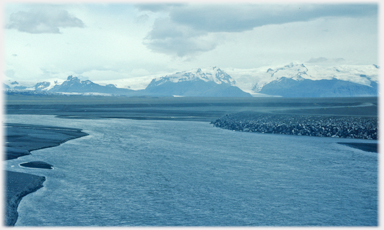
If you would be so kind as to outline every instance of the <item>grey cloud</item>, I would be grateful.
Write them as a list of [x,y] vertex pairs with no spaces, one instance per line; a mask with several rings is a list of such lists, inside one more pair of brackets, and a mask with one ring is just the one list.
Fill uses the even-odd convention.
[[144,15],[141,15],[135,18],[135,22],[138,23],[144,23],[148,21],[149,17],[147,14],[142,14]]
[[239,32],[248,30],[265,25],[290,23],[291,22],[307,21],[323,17],[353,17],[372,16],[377,15],[377,4],[310,4],[270,5],[263,4],[261,5],[244,5],[199,5],[181,8],[170,12],[171,20],[177,23],[189,26],[196,29],[212,32]]
[[163,39],[167,38],[184,37],[191,37],[191,36],[195,37],[201,35],[207,34],[206,32],[202,32],[198,30],[195,30],[189,27],[177,24],[174,23],[167,18],[158,18],[154,23],[153,28],[149,33],[147,36],[148,39]]
[[148,48],[156,52],[164,53],[178,56],[183,57],[193,55],[202,52],[213,50],[217,44],[214,42],[207,42],[198,38],[182,38],[178,38],[164,39],[160,39],[152,40],[146,44]]
[[142,11],[160,12],[161,11],[168,11],[175,7],[179,7],[184,6],[187,4],[177,3],[147,3],[143,4],[136,4],[135,7]]
[[343,58],[336,58],[332,60],[335,62],[343,62],[346,60]]
[[320,57],[316,58],[311,58],[311,59],[306,62],[308,63],[315,63],[324,62],[328,61],[328,59],[324,57]]
[[207,37],[207,33],[192,29],[186,26],[180,25],[173,23],[167,18],[165,19],[158,19],[155,21],[153,29],[150,32],[145,39],[144,43],[147,47],[156,52],[164,53],[174,55],[181,57],[190,55],[214,49],[218,42],[214,40]]
[[323,57],[320,57],[316,58],[311,58],[306,62],[309,63],[329,63],[336,62],[341,63],[339,62],[343,62],[346,60],[343,58],[336,58],[330,59]]
[[38,8],[33,8],[28,11],[19,11],[10,15],[9,23],[6,26],[6,28],[11,29],[15,29],[22,32],[32,33],[36,34],[41,33],[60,33],[60,28],[74,27],[78,27],[80,28],[84,27],[84,23],[80,19],[69,14],[68,11],[55,7],[49,7],[46,6]]
[[6,76],[10,78],[13,78],[15,75],[15,71],[13,70],[6,70],[5,73]]
[[179,56],[193,55],[200,52],[212,50],[217,46],[218,42],[203,39],[204,36],[220,32],[241,32],[254,29],[254,28],[267,25],[308,21],[324,17],[362,17],[366,16],[377,17],[378,4],[289,4],[285,5],[269,4],[233,4],[183,5],[176,8],[160,4],[153,5],[140,5],[141,10],[164,11],[170,14],[168,20],[157,20],[145,40],[145,44],[152,50],[169,54],[175,54]]

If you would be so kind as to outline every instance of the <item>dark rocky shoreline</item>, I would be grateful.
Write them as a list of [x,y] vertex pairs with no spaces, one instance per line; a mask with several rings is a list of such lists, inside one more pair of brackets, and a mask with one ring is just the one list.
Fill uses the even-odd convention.
[[349,146],[349,147],[359,149],[368,152],[374,152],[378,153],[378,144],[376,143],[353,143],[347,142],[349,143],[343,142],[336,142],[339,144]]
[[17,220],[18,216],[17,208],[22,198],[27,195],[38,190],[43,187],[43,184],[46,179],[44,176],[39,176],[25,173],[6,171],[6,187],[5,194],[6,198],[5,219],[5,226],[14,226]]
[[21,163],[20,166],[25,167],[33,168],[48,169],[53,169],[53,165],[49,164],[45,162],[39,161],[33,161],[31,162]]
[[[6,141],[5,152],[5,160],[11,160],[31,154],[30,152],[35,150],[57,146],[69,140],[82,137],[88,135],[79,129],[67,128],[48,126],[23,124],[5,123],[5,137]],[[41,176],[5,170],[5,199],[6,203],[5,208],[5,217],[4,221],[5,226],[14,226],[18,217],[17,209],[20,202],[23,197],[41,188],[46,178]],[[51,169],[53,166],[45,162],[39,161],[33,161],[21,164],[27,167]]]
[[347,138],[362,139],[377,140],[378,134],[378,121],[377,117],[349,116],[336,116],[314,115],[279,114],[262,113],[251,112],[239,112],[241,113],[228,114],[210,123],[217,127],[238,131],[263,133],[310,136],[325,137]]

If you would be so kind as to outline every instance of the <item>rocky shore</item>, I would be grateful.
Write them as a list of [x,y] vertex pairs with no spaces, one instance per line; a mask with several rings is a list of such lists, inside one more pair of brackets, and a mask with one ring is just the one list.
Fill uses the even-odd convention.
[[[57,146],[69,140],[82,137],[88,135],[79,129],[24,124],[19,124],[5,123],[5,138],[6,142],[5,149],[5,160],[11,160],[31,154],[30,152],[35,150]],[[5,226],[14,226],[18,217],[17,209],[20,202],[23,197],[41,188],[46,178],[41,176],[5,170],[5,199],[6,203],[5,210]],[[21,164],[26,167],[51,169],[53,166],[45,162],[39,161],[33,161]]]
[[6,198],[6,203],[7,205],[5,211],[5,226],[14,226],[17,220],[18,216],[17,208],[22,198],[27,195],[41,188],[46,178],[42,176],[39,176],[25,173],[6,171],[6,188],[5,192]]
[[362,139],[377,140],[378,136],[378,121],[377,117],[349,116],[306,115],[286,114],[276,114],[249,112],[239,112],[241,113],[228,114],[210,123],[214,125],[214,126],[231,130],[247,132],[267,133],[276,134],[299,135],[325,137],[347,138]]

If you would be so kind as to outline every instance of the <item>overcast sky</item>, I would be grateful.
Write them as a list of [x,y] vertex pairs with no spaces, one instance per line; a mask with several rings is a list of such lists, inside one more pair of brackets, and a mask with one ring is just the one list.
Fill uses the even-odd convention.
[[69,75],[80,76],[85,79],[96,81],[119,79],[161,74],[201,67],[240,68],[244,69],[265,66],[287,65],[291,62],[311,63],[320,65],[363,64],[378,64],[378,4],[374,2],[332,4],[328,3],[264,4],[245,3],[205,4],[171,3],[144,4],[122,3],[117,4],[95,3],[66,4],[16,3],[10,2],[4,5],[4,29],[3,33],[5,58],[4,69],[4,77],[16,80],[27,80],[36,82],[55,78],[64,79]]

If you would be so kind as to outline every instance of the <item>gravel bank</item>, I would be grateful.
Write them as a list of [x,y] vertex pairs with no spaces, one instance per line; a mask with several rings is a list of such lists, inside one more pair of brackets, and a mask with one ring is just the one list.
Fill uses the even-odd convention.
[[[19,124],[5,123],[5,138],[6,142],[5,151],[5,160],[9,160],[31,154],[30,151],[57,146],[69,140],[82,137],[88,135],[79,129],[24,124]],[[7,226],[14,226],[18,217],[17,209],[20,202],[23,197],[41,188],[46,178],[42,176],[34,175],[26,173],[22,173],[5,170],[6,189],[5,187],[6,195],[5,218],[4,223]],[[53,166],[45,162],[39,161],[34,161],[22,164],[27,167],[42,168],[52,168]]]
[[247,132],[268,133],[279,134],[312,136],[363,139],[377,140],[378,132],[378,119],[374,117],[346,116],[307,115],[281,114],[273,114],[250,112],[239,112],[241,113],[228,114],[210,123],[214,125],[214,126],[231,130]]
[[6,187],[5,192],[6,198],[5,219],[5,226],[14,226],[17,220],[18,216],[17,208],[22,198],[27,195],[43,187],[43,183],[46,178],[42,176],[38,176],[25,173],[6,171]]

